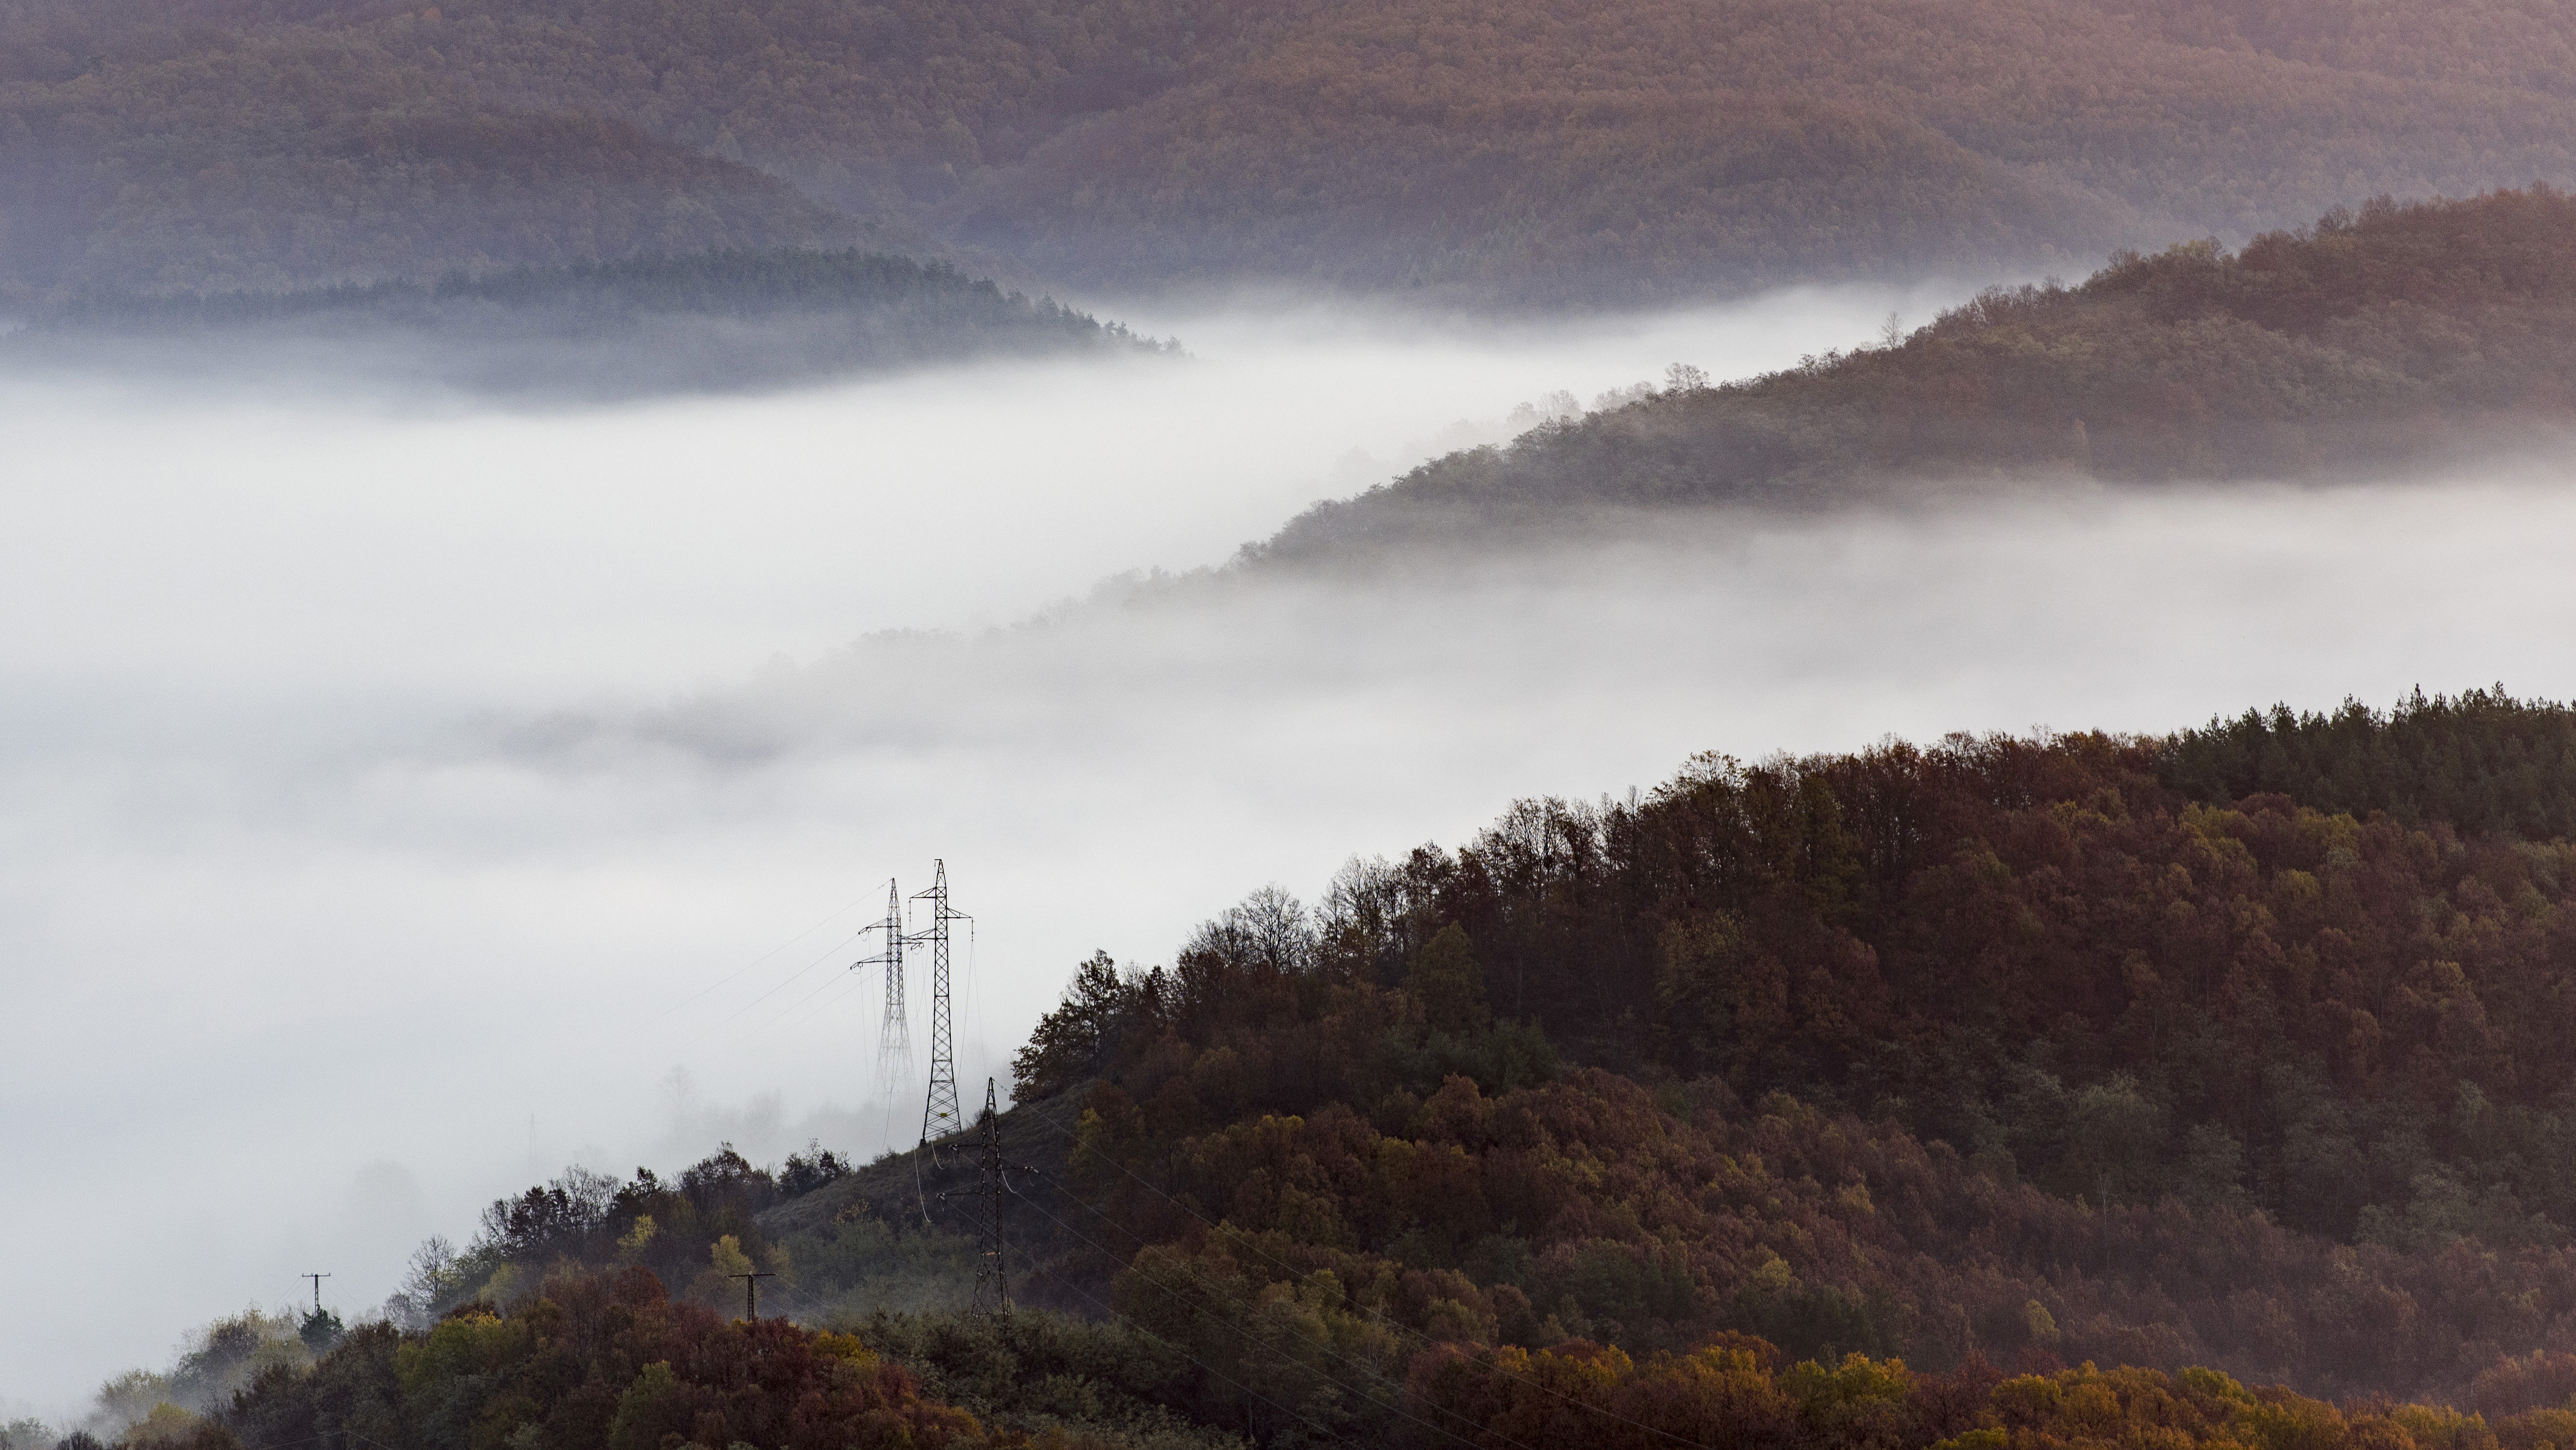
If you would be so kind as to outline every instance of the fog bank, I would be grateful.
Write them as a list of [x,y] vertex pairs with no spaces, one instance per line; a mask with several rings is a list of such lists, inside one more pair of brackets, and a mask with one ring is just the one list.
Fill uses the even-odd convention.
[[1460,840],[1518,796],[1651,788],[1692,751],[1819,751],[1956,729],[2169,728],[2278,698],[2309,707],[2482,682],[2566,694],[2576,587],[2558,558],[2576,503],[2561,474],[2492,472],[2400,489],[2099,494],[1799,521],[1718,515],[1369,576],[1092,586],[1131,567],[1211,565],[1324,491],[1355,448],[1390,469],[1458,421],[1498,428],[1510,405],[1562,387],[1585,399],[1679,360],[1734,374],[1868,336],[1892,299],[1848,294],[1566,333],[1389,335],[1305,315],[1199,320],[1196,365],[1150,371],[994,367],[777,398],[547,417],[190,400],[72,386],[0,398],[18,453],[0,527],[0,644],[1,1154],[41,1168],[0,1198],[0,1233],[36,1246],[21,1289],[59,1314],[0,1328],[0,1392],[58,1411],[215,1313],[290,1300],[308,1269],[346,1312],[379,1299],[422,1234],[467,1232],[481,1200],[578,1162],[675,1167],[729,1137],[766,1162],[811,1136],[860,1155],[918,1136],[919,1099],[875,1092],[875,979],[842,970],[891,873],[915,890],[941,856],[974,927],[959,1004],[965,1070],[993,1073],[1088,951],[1159,962],[1193,923],[1271,881],[1308,897],[1347,857]]

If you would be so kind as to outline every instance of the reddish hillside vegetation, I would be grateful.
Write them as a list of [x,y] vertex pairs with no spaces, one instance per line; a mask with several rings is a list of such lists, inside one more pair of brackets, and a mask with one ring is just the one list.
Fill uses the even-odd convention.
[[278,0],[11,0],[0,13],[0,282],[23,293],[94,283],[196,287],[375,277],[684,247],[853,241],[834,211],[1007,257],[1025,271],[1100,287],[1266,278],[1520,303],[1648,302],[1800,278],[2074,267],[2112,247],[2205,232],[2239,237],[2378,192],[2422,194],[2576,179],[2576,52],[2552,14],[2507,0],[2424,6],[2032,0],[1559,4],[1329,0],[1256,8],[1201,0],[898,0],[859,6],[803,0]]

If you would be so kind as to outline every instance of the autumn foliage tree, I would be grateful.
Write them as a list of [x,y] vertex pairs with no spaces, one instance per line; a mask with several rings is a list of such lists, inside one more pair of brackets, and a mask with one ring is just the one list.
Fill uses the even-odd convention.
[[744,1443],[796,1450],[983,1445],[989,1440],[973,1415],[922,1398],[915,1377],[848,1336],[819,1333],[777,1319],[729,1320],[715,1310],[670,1300],[654,1274],[633,1268],[616,1274],[564,1274],[548,1279],[541,1292],[507,1312],[480,1303],[462,1307],[425,1331],[406,1333],[384,1324],[363,1327],[306,1373],[276,1370],[251,1383],[223,1418],[224,1429],[241,1446],[318,1445],[337,1450],[455,1450],[522,1444],[606,1446],[608,1450],[659,1450],[683,1443],[711,1448]]

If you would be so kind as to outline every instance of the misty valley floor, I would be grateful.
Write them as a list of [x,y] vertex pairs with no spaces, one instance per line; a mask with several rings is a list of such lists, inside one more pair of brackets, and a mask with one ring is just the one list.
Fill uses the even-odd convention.
[[[2164,729],[2282,697],[2309,707],[2493,680],[2545,691],[2576,662],[2560,540],[2576,533],[2576,495],[2545,465],[2368,489],[2169,491],[1794,520],[1727,514],[1413,570],[1118,585],[1029,623],[1030,610],[1138,562],[1210,563],[1323,486],[1314,479],[1354,443],[1388,457],[1475,407],[1493,416],[1575,362],[1609,386],[1680,346],[1772,345],[1718,328],[1598,339],[1554,358],[1456,348],[1450,372],[1267,475],[1205,466],[1230,429],[1301,433],[1425,355],[1338,340],[1295,363],[1209,367],[1169,391],[1163,444],[1095,376],[1010,374],[1016,403],[1080,441],[967,446],[990,375],[651,413],[539,418],[83,402],[121,441],[103,463],[58,436],[45,467],[88,488],[13,491],[4,600],[24,620],[0,661],[6,954],[52,966],[0,1034],[34,1152],[97,1174],[91,1128],[146,1111],[159,1125],[140,1151],[226,1205],[166,1236],[143,1233],[144,1204],[12,1194],[0,1227],[30,1242],[66,1222],[126,1244],[94,1299],[69,1295],[83,1251],[45,1257],[27,1288],[74,1305],[70,1326],[0,1338],[19,1395],[79,1386],[156,1352],[130,1332],[287,1297],[315,1254],[352,1266],[339,1291],[371,1297],[417,1239],[564,1162],[661,1161],[675,1124],[743,1135],[745,1152],[774,1159],[816,1125],[899,1140],[906,1124],[873,1090],[872,1004],[838,944],[877,881],[944,859],[977,926],[961,1002],[966,1073],[992,1073],[1083,955],[1163,960],[1174,929],[1266,880],[1306,895],[1348,855],[1464,836],[1515,795],[1623,793],[1706,748],[1751,758],[1968,729]],[[125,1023],[112,1063],[42,1025],[72,1017]],[[776,958],[693,997],[836,906],[844,913]],[[871,418],[928,418],[894,458]],[[948,496],[914,487],[961,453],[972,461]],[[449,1044],[469,1035],[496,1066],[459,1074]],[[472,482],[482,458],[509,459],[525,478]]]

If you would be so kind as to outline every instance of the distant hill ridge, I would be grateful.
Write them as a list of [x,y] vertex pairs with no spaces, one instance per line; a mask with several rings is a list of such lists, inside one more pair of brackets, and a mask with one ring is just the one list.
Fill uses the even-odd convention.
[[1256,560],[1318,559],[1500,527],[1550,527],[1594,510],[1740,504],[1796,509],[1920,496],[1933,487],[2077,478],[2133,487],[2174,481],[2369,478],[2576,425],[2576,196],[2537,186],[2457,201],[2374,202],[2294,231],[2266,233],[2233,253],[2206,241],[2121,257],[2080,285],[1994,289],[1891,345],[1832,354],[1744,382],[1666,390],[1628,405],[1538,427],[1508,445],[1454,453],[1352,499],[1322,503],[1249,552]]
[[225,326],[350,313],[389,320],[423,320],[445,308],[485,302],[513,309],[558,310],[593,319],[641,313],[759,316],[783,312],[850,312],[932,304],[987,326],[1005,321],[1121,340],[1132,337],[1121,324],[1104,324],[1049,299],[1032,300],[988,280],[971,278],[950,263],[852,250],[785,249],[757,252],[727,250],[678,255],[657,254],[482,272],[451,271],[431,282],[396,280],[279,291],[239,290],[196,294],[90,291],[46,313],[39,322],[45,328]]
[[182,294],[94,290],[40,314],[30,326],[0,339],[0,366],[48,368],[74,360],[211,377],[373,377],[495,391],[536,399],[772,387],[867,371],[996,357],[1151,356],[1177,350],[1049,299],[1033,299],[939,262],[869,252],[789,249],[660,255],[448,274],[433,282],[391,281],[291,290]]
[[2433,7],[2263,0],[1674,1],[1568,8],[1532,0],[1336,0],[1263,8],[1196,0],[895,0],[849,7],[798,0],[190,0],[10,0],[0,14],[0,297],[47,297],[84,286],[266,288],[662,251],[843,242],[863,217],[892,245],[954,244],[985,269],[1123,289],[1262,281],[1520,306],[1642,305],[1805,279],[2073,267],[2116,246],[2204,231],[2239,238],[2375,192],[2456,194],[2576,176],[2576,43],[2544,6],[2470,0]]

